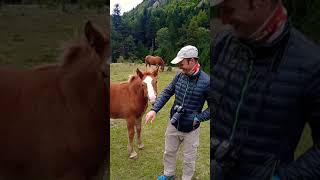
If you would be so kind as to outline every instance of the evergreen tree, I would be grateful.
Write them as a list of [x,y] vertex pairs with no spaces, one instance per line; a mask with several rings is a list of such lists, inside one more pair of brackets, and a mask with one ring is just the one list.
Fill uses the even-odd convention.
[[[178,50],[183,46],[189,44],[197,46],[199,50],[201,59],[208,61],[209,57],[209,22],[208,18],[209,12],[209,4],[206,0],[201,7],[197,7],[198,3],[198,0],[167,0],[156,7],[152,7],[155,1],[144,1],[132,10],[123,14],[120,18],[119,26],[113,24],[116,22],[112,22],[113,33],[116,37],[111,37],[111,41],[112,47],[116,47],[116,50],[112,49],[113,52],[112,57],[114,63],[118,57],[122,56],[128,61],[135,59],[142,61],[146,55],[151,54],[160,56],[165,60],[167,64],[174,58]],[[202,67],[208,66],[208,62],[203,62]],[[118,43],[114,43],[117,38]],[[111,21],[114,21],[113,16]]]
[[122,40],[123,40],[120,29],[121,25],[121,11],[120,6],[119,4],[115,4],[112,15],[111,16],[112,27],[111,30],[111,50],[112,50],[111,54],[112,58],[112,62],[116,62],[118,58],[123,50],[122,46],[121,45]]
[[119,31],[119,29],[121,22],[121,9],[119,4],[115,4],[112,15],[112,24],[113,28],[117,31]]

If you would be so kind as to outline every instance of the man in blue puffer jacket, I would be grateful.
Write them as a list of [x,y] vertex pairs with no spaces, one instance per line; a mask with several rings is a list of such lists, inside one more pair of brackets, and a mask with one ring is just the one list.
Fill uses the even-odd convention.
[[195,170],[195,163],[198,144],[199,146],[199,131],[200,122],[208,120],[210,117],[209,107],[202,112],[203,105],[208,98],[209,88],[209,76],[205,72],[200,69],[200,65],[198,62],[198,51],[196,47],[188,45],[182,48],[178,53],[176,58],[170,62],[173,64],[177,64],[182,71],[176,75],[171,83],[165,88],[156,101],[150,112],[147,113],[146,118],[146,123],[154,120],[157,112],[164,106],[171,96],[175,95],[175,100],[170,112],[170,121],[166,130],[165,143],[165,150],[163,159],[164,161],[164,175],[158,177],[158,180],[163,180],[172,179],[175,177],[176,165],[176,155],[180,145],[182,142],[184,145],[184,164],[182,180],[191,180]]
[[[213,41],[211,61],[211,74],[210,81],[215,83],[210,90],[213,99],[211,112],[213,116],[211,126],[211,180],[268,180],[272,179],[289,180],[320,180],[320,174],[320,48],[293,27],[287,17],[286,9],[280,0],[211,0],[212,6],[218,5],[222,10],[222,22],[233,27],[234,31],[219,33]],[[294,159],[294,153],[304,128],[308,122],[312,133],[313,145],[297,159]]]

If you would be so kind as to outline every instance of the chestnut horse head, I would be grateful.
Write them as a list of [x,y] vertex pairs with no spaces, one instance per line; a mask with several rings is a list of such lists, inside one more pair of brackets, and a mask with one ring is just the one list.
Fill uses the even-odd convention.
[[[145,97],[148,98],[149,102],[153,105],[156,99],[157,93],[157,80],[158,68],[156,69],[151,72],[146,71],[142,73],[137,67],[136,74],[137,72],[137,77],[139,77],[141,81],[141,87],[143,88],[144,94]],[[134,77],[136,76],[132,76],[132,78]]]
[[82,41],[76,41],[68,46],[61,57],[61,63],[24,70],[5,67],[0,67],[0,133],[0,179],[17,179],[38,180],[42,179],[59,180],[80,180],[96,178],[102,179],[108,159],[108,154],[107,123],[109,106],[108,85],[104,84],[109,81],[104,78],[103,73],[108,74],[103,67],[109,54],[109,39],[98,31],[89,21],[85,26],[84,32],[86,39]]

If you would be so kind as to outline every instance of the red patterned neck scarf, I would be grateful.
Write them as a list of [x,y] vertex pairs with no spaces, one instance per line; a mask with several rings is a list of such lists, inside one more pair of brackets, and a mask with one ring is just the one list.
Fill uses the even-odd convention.
[[285,8],[279,3],[272,14],[271,15],[259,29],[254,33],[253,33],[249,39],[256,42],[261,41],[272,41],[278,37],[281,33],[285,23],[287,19],[287,12]]
[[199,72],[200,68],[200,64],[198,63],[196,63],[190,71],[189,74],[193,76],[194,75],[195,75]]

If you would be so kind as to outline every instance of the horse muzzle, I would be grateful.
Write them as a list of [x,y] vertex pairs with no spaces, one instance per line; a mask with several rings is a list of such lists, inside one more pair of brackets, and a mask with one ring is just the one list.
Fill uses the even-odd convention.
[[156,97],[151,97],[150,99],[149,97],[149,101],[153,107],[154,103],[155,105]]

